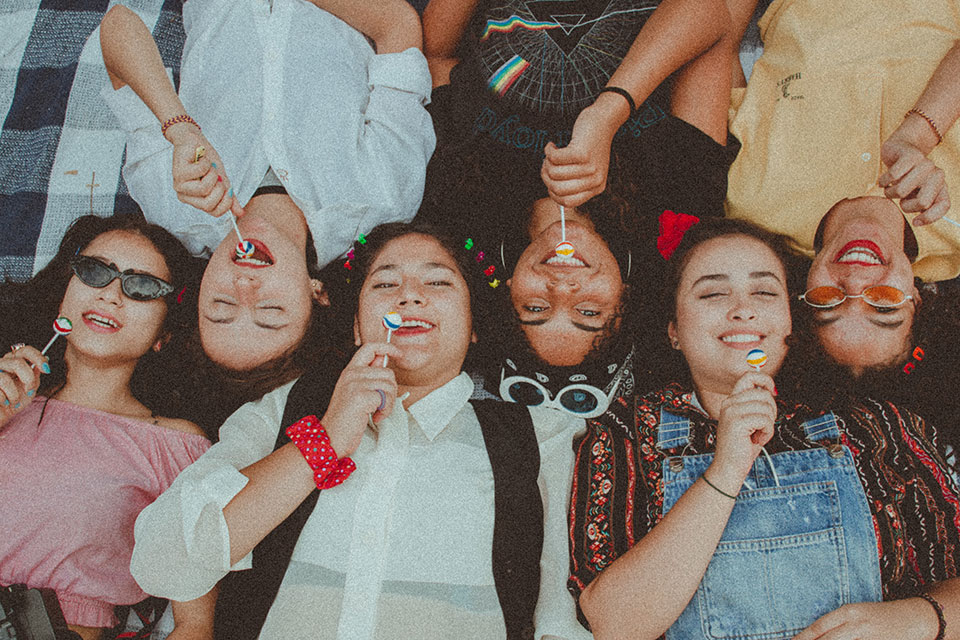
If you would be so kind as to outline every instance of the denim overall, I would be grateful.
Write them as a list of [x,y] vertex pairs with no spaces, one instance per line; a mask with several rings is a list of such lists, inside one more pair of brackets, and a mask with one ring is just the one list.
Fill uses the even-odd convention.
[[[728,639],[774,640],[793,637],[821,616],[844,604],[881,600],[881,585],[876,536],[867,500],[848,448],[838,444],[840,435],[835,416],[830,413],[802,424],[807,439],[812,442],[828,440],[815,449],[758,456],[744,483],[716,551],[690,603],[666,633],[667,640]],[[715,454],[711,454],[667,457],[663,466],[664,515],[709,466]],[[657,446],[661,451],[690,443],[690,421],[661,409]]]

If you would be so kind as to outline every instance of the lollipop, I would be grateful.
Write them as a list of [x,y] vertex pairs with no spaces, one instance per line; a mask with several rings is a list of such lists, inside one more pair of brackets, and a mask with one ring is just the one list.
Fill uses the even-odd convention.
[[254,253],[255,249],[253,243],[247,240],[241,240],[237,245],[235,250],[238,258],[247,258],[251,257]]
[[48,350],[59,335],[68,335],[72,330],[72,323],[68,318],[61,316],[56,319],[53,323],[53,329],[55,334],[46,345],[41,352],[41,355],[45,355]]
[[[383,317],[382,322],[383,326],[387,329],[386,343],[390,343],[392,332],[400,327],[402,323],[402,316],[396,312],[389,312]],[[386,367],[388,363],[388,356],[384,355],[383,367]]]
[[572,256],[575,250],[573,244],[566,241],[565,226],[565,207],[561,205],[560,207],[561,223],[561,242],[556,245],[555,251],[557,256],[562,257],[568,257]]
[[557,255],[563,257],[567,257],[572,256],[575,250],[573,245],[569,242],[563,241],[556,245],[556,249],[555,250]]
[[748,365],[758,371],[767,363],[767,356],[762,349],[753,349],[748,352],[746,357]]

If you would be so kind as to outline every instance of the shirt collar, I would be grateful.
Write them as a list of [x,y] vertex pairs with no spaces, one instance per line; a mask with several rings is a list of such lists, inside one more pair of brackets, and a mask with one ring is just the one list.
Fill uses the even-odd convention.
[[475,384],[466,372],[461,372],[459,375],[410,406],[407,410],[415,419],[428,439],[432,441],[451,421],[454,417],[465,405],[473,393]]

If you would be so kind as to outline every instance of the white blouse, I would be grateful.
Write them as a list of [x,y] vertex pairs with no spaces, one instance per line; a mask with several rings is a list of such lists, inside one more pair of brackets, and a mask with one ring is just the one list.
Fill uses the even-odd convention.
[[[182,9],[187,36],[182,58],[179,97],[220,155],[240,203],[247,203],[271,166],[305,216],[315,241],[321,267],[347,251],[356,237],[383,222],[412,220],[421,202],[426,165],[436,145],[432,122],[425,108],[430,96],[431,81],[426,61],[419,49],[378,56],[361,33],[306,0],[274,0],[272,11],[267,0],[187,0]],[[216,219],[178,201],[172,185],[172,146],[161,134],[157,120],[128,85],[115,92],[109,84],[102,93],[128,135],[123,174],[128,188],[149,221],[162,225],[176,235],[196,255],[210,254],[232,229],[227,215]]]
[[[491,557],[494,519],[493,477],[480,426],[469,400],[475,384],[463,373],[406,409],[398,402],[393,413],[374,430],[368,428],[353,458],[358,470],[342,485],[320,493],[316,507],[306,523],[260,637],[266,639],[297,637],[352,639],[441,638],[504,638],[505,628],[493,578]],[[274,445],[291,383],[240,409],[223,425],[220,442],[179,476],[174,485],[138,518],[131,573],[148,593],[180,600],[192,599],[206,593],[229,569],[229,534],[221,510],[248,481],[238,470],[270,454]],[[532,408],[531,412],[540,449],[541,463],[538,482],[544,506],[545,527],[540,594],[535,616],[536,637],[590,638],[576,620],[574,601],[564,586],[568,575],[567,515],[574,458],[571,439],[585,428],[583,421],[552,410]],[[250,555],[231,569],[250,568]]]

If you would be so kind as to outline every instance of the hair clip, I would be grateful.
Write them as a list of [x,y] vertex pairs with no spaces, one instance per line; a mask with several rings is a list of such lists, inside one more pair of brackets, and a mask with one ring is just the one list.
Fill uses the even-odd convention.
[[178,304],[182,304],[183,297],[187,289],[187,286],[184,286],[178,294],[176,300]]
[[669,259],[677,248],[688,230],[700,221],[698,217],[669,210],[664,210],[659,217],[659,234],[657,240],[657,249],[665,260]]
[[474,242],[472,238],[467,238],[466,242],[465,243],[464,248],[468,250],[472,249],[474,245]]
[[365,235],[363,234],[359,234],[358,241],[361,245],[366,244],[367,240]]

